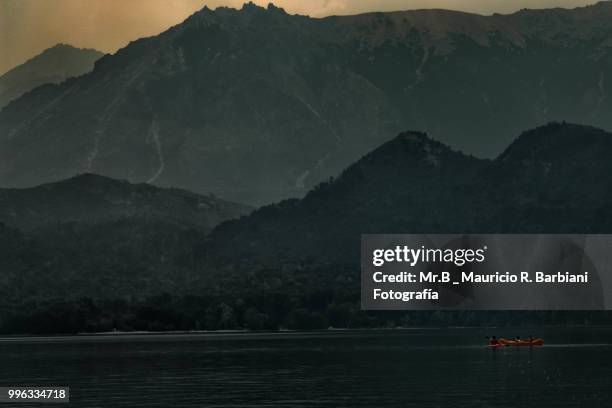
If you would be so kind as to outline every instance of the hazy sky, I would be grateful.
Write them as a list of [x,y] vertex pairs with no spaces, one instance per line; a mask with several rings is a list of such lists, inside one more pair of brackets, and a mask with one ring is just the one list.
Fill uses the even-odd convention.
[[[206,5],[213,8],[223,5],[239,8],[244,1],[240,0],[0,0],[0,74],[21,63],[47,48],[61,42],[80,47],[94,48],[106,52],[113,52],[135,39],[157,34],[165,29],[182,21],[189,15]],[[403,10],[419,8],[445,8],[486,14],[511,12],[523,8],[572,7],[593,4],[596,0],[275,0],[276,5],[285,8],[288,12],[321,16],[335,14],[350,14],[371,11]],[[269,1],[255,0],[257,4],[266,5]]]

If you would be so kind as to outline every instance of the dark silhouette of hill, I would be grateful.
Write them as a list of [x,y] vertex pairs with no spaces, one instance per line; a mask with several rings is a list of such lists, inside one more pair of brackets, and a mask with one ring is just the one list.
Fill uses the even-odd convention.
[[349,167],[337,178],[321,184],[300,200],[290,200],[264,207],[238,222],[229,222],[216,229],[210,237],[210,244],[215,248],[211,252],[218,255],[229,249],[228,256],[222,263],[228,262],[237,249],[245,253],[235,258],[249,260],[260,257],[270,260],[305,258],[319,261],[323,259],[358,262],[360,234],[405,232],[424,233],[440,233],[473,229],[476,221],[469,205],[463,198],[472,193],[467,186],[487,166],[488,162],[457,152],[419,132],[407,132],[382,145]]
[[113,55],[101,57],[92,73],[54,85],[44,86],[12,103],[0,113],[0,186],[21,187],[64,179],[79,173],[92,172],[136,182],[147,181],[215,194],[232,200],[259,204],[302,195],[404,129],[419,129],[454,148],[483,157],[496,157],[520,131],[557,119],[612,129],[610,86],[610,1],[591,6],[572,10],[526,10],[514,14],[486,16],[442,10],[424,10],[322,18],[318,19],[288,14],[272,5],[265,9],[248,3],[241,9],[220,8],[213,11],[205,8],[159,36],[137,40]]
[[361,233],[610,233],[612,227],[610,187],[612,134],[595,128],[554,122],[521,134],[496,160],[478,159],[453,150],[419,132],[405,132],[361,158],[336,178],[318,186],[300,200],[289,200],[258,209],[246,217],[221,224],[210,233],[161,219],[131,218],[99,223],[69,223],[28,233],[4,226],[0,229],[0,243],[6,244],[0,257],[3,332],[110,330],[114,329],[171,329],[288,328],[363,327],[403,324],[500,325],[550,323],[610,323],[609,312],[442,313],[363,313],[359,305],[360,270],[359,259]]
[[609,214],[612,195],[610,190],[612,163],[607,159],[612,152],[612,134],[598,129],[580,125],[552,123],[524,133],[496,159],[491,161],[464,155],[418,132],[404,133],[365,156],[347,169],[336,179],[320,185],[300,200],[291,200],[258,209],[248,217],[222,224],[209,236],[211,252],[219,257],[219,265],[231,264],[234,259],[260,260],[306,259],[359,265],[360,234],[385,233],[608,233],[612,230]]
[[[257,298],[258,293],[280,296],[288,291],[292,304],[305,306],[298,312],[304,321],[319,327],[326,322],[339,323],[334,317],[339,306],[355,325],[364,324],[359,314],[360,262],[360,237],[365,233],[611,233],[610,213],[612,198],[610,191],[612,165],[608,159],[612,151],[612,134],[595,128],[570,124],[552,123],[524,133],[493,161],[477,159],[452,150],[420,133],[404,133],[361,159],[335,179],[318,187],[301,200],[293,200],[261,208],[248,217],[219,225],[207,239],[208,269],[221,287]],[[449,313],[448,318],[458,324],[468,324],[467,313]],[[471,324],[480,324],[492,315],[473,315]],[[500,322],[512,321],[512,314],[500,314]],[[296,306],[282,304],[275,306],[295,311]],[[592,316],[575,314],[576,318],[590,320]],[[291,321],[296,317],[289,313],[283,317]],[[272,308],[266,306],[265,313],[273,313]],[[596,319],[609,315],[595,313]]]
[[146,184],[133,184],[93,174],[83,174],[66,180],[25,189],[0,189],[0,222],[26,231],[46,227],[54,227],[63,223],[76,223],[91,224],[108,222],[132,217],[162,221],[167,223],[193,227],[209,231],[221,222],[247,214],[251,209],[247,206],[221,200],[211,195],[204,196],[178,189],[165,189]]
[[134,184],[91,174],[83,174],[63,181],[25,189],[0,189],[0,289],[2,316],[10,318],[24,313],[28,316],[40,308],[44,321],[29,326],[27,321],[11,326],[15,331],[62,332],[65,324],[70,324],[64,315],[53,319],[48,316],[56,306],[43,306],[50,301],[69,302],[83,298],[103,300],[139,299],[165,292],[176,293],[187,293],[197,276],[191,268],[195,254],[194,250],[212,228],[223,221],[244,215],[251,211],[250,207],[221,200],[211,195],[205,196],[178,189],[166,189],[144,184]]
[[11,101],[16,99],[39,86],[46,84],[58,84],[69,78],[79,76],[93,70],[95,61],[105,54],[92,49],[80,49],[64,44],[57,44],[0,76],[0,110]]

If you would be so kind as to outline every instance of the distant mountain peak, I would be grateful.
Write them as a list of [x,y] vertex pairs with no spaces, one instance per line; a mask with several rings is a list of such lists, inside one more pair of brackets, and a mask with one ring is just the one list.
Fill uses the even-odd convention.
[[78,48],[66,43],[58,43],[53,46],[45,50],[45,51],[61,49],[78,49]]
[[60,42],[51,47],[47,48],[44,52],[52,50],[93,50],[97,52],[101,52],[94,49],[90,48],[77,47],[73,45],[66,43],[64,43]]
[[260,6],[252,1],[251,1],[243,3],[241,10],[244,11],[272,11],[285,13],[284,9],[275,5],[271,2],[265,7],[261,6]]
[[76,47],[70,44],[60,42],[50,47],[45,49],[39,54],[31,58],[25,62],[21,65],[15,68],[16,69],[33,61],[36,61],[48,56],[67,56],[76,55],[77,53],[88,54],[92,54],[98,58],[104,55],[104,53],[95,49],[91,48],[82,48]]
[[269,4],[268,2],[267,9],[269,11],[278,12],[283,14],[287,14],[284,8],[276,6],[271,2]]
[[0,109],[12,101],[41,85],[52,83],[60,83],[69,78],[84,74],[92,70],[95,62],[105,54],[93,49],[81,49],[68,44],[58,43],[0,76]]
[[252,1],[248,1],[248,2],[243,3],[241,10],[264,10],[264,8],[258,5]]
[[363,183],[385,184],[394,178],[400,178],[405,181],[409,179],[418,179],[422,177],[448,177],[454,181],[459,180],[467,174],[471,174],[489,161],[475,158],[453,150],[448,146],[429,137],[426,133],[417,131],[408,131],[400,134],[377,148],[350,166],[332,183],[310,192],[307,197],[325,196],[325,192],[342,186],[366,190],[372,187],[364,187]]

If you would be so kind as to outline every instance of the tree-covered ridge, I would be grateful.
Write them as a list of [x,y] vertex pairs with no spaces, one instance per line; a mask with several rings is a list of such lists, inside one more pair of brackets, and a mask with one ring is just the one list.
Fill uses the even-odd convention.
[[251,211],[250,207],[220,199],[212,195],[201,195],[179,189],[159,188],[146,183],[136,184],[92,174],[82,174],[65,180],[24,189],[0,189],[0,222],[24,230],[39,229],[65,223],[79,223],[92,224],[133,217],[150,219],[178,225],[187,225],[209,231],[221,222],[247,214]]
[[612,323],[609,312],[471,312],[367,313],[360,310],[360,234],[365,233],[611,233],[612,134],[590,127],[555,122],[523,133],[503,154],[493,161],[466,156],[418,132],[406,132],[369,153],[333,179],[318,186],[300,200],[288,200],[256,210],[248,216],[221,224],[209,234],[193,226],[165,223],[163,219],[131,218],[98,223],[72,223],[27,234],[5,227],[0,231],[4,254],[0,259],[2,275],[2,327],[5,332],[164,329],[308,329],[332,327],[372,327],[402,325],[488,325],[589,323],[594,324]]

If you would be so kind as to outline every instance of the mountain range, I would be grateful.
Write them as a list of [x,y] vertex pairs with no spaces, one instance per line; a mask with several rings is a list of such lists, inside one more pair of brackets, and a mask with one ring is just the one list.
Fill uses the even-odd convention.
[[[172,200],[183,204],[165,205],[169,198],[154,200],[154,218],[133,217],[120,201],[116,211],[129,217],[111,217],[101,223],[94,205],[90,217],[76,213],[82,221],[64,220],[57,210],[45,212],[60,220],[54,227],[0,226],[0,238],[3,254],[0,258],[1,331],[7,332],[160,329],[300,328],[365,327],[405,318],[400,315],[373,315],[360,311],[360,236],[365,233],[606,233],[612,231],[610,176],[612,172],[612,134],[596,128],[563,123],[552,123],[525,132],[494,160],[480,159],[458,152],[420,132],[405,132],[368,153],[333,179],[318,185],[302,199],[291,199],[257,209],[251,214],[221,223],[210,232],[188,222],[178,223],[158,214],[166,208],[172,217],[180,208],[194,208],[184,203],[185,191]],[[53,185],[58,192],[50,194],[48,186],[20,192],[20,199],[11,199],[27,212],[41,213],[39,201],[54,203],[73,201],[62,190],[70,189],[85,200],[102,185],[114,186],[102,196],[118,199],[116,191],[127,190],[134,204],[158,187],[133,185],[88,175]],[[457,315],[457,324],[496,324],[510,321],[509,315],[476,315]],[[441,319],[440,315],[416,314],[408,319]],[[578,319],[606,319],[606,314],[581,315]],[[176,195],[171,189],[156,195]],[[555,318],[572,318],[568,313]],[[0,208],[8,208],[1,200]]]
[[238,10],[229,8],[203,9],[180,24],[155,37],[140,39],[96,62],[93,72],[58,84],[40,87],[10,104],[0,112],[0,186],[25,187],[91,172],[131,181],[178,187],[256,205],[302,195],[404,129],[419,129],[451,147],[484,158],[496,157],[520,131],[554,120],[587,123],[605,129],[612,129],[610,88],[612,64],[612,3],[605,1],[592,6],[574,9],[525,10],[509,15],[486,16],[443,10],[424,10],[315,18],[289,14],[271,4],[265,9],[249,3]]
[[104,53],[91,49],[79,49],[66,44],[57,44],[22,64],[12,69],[0,76],[0,110],[10,102],[18,98],[39,86],[47,84],[58,84],[69,78],[80,76],[93,70],[95,61],[102,57]]

